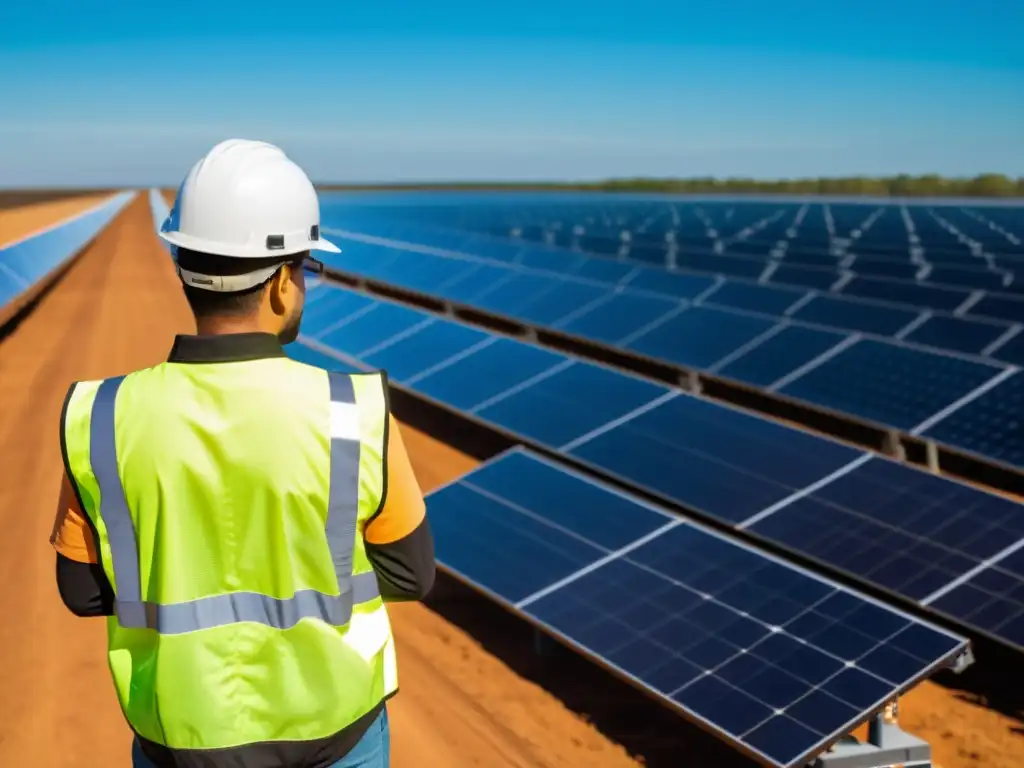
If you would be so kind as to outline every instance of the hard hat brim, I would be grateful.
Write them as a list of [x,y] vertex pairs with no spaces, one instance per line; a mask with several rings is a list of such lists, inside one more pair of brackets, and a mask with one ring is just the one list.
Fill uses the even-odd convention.
[[200,238],[196,238],[177,231],[161,231],[157,235],[169,244],[190,250],[233,258],[263,258],[285,256],[312,250],[331,253],[341,253],[341,249],[331,242],[321,237],[314,241],[303,242],[303,247],[294,249],[289,251],[273,250],[262,247],[254,247],[247,245],[234,245],[219,243],[214,244]]
[[316,240],[310,250],[314,250],[332,253],[341,253],[341,249],[330,241],[325,239],[321,235],[317,241]]

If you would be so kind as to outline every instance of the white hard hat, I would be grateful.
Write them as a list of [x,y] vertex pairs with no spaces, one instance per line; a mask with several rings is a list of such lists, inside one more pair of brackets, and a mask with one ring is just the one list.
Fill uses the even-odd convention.
[[[193,166],[180,187],[174,207],[161,227],[160,237],[172,245],[199,252],[243,259],[248,258],[288,257],[309,250],[341,252],[336,246],[319,236],[320,213],[317,194],[307,174],[277,147],[266,142],[231,139],[217,145]],[[214,290],[240,290],[232,288],[201,285]],[[273,267],[264,279],[275,272]],[[228,281],[242,284],[236,278]]]

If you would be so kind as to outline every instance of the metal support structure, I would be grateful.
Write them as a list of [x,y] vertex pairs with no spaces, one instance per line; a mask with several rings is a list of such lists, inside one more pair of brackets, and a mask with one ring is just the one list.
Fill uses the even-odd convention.
[[940,472],[940,464],[938,446],[934,441],[929,440],[925,442],[927,464],[928,470],[939,475]]
[[811,768],[892,768],[897,765],[906,768],[932,768],[930,744],[902,730],[898,724],[898,702],[894,700],[869,722],[868,737],[865,743],[849,737],[838,742],[811,764]]
[[695,395],[699,395],[702,390],[701,380],[698,374],[692,370],[688,372],[681,373],[679,377],[679,385],[683,390]]
[[906,461],[906,452],[898,432],[894,430],[889,430],[885,432],[883,444],[883,453],[899,461]]

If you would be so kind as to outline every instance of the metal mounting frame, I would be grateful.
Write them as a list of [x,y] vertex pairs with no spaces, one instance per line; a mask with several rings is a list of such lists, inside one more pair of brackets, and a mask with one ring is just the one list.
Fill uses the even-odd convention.
[[850,737],[840,741],[810,764],[810,768],[892,768],[897,765],[906,768],[932,768],[931,748],[929,743],[902,730],[895,721],[895,717],[889,714],[889,710],[895,711],[897,702],[893,702],[886,712],[876,714],[869,724],[868,739],[862,742]]

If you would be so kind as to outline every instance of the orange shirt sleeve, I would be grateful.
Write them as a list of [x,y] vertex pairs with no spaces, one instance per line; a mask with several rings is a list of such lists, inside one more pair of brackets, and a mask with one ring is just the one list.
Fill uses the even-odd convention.
[[84,513],[81,509],[66,472],[62,478],[56,517],[50,539],[50,543],[58,553],[72,560],[83,563],[99,563],[93,534]]
[[366,541],[375,544],[387,544],[398,540],[413,532],[424,519],[426,512],[425,502],[405,447],[397,421],[389,414],[389,432],[387,450],[387,485],[385,502],[382,510],[366,527],[364,534]]

